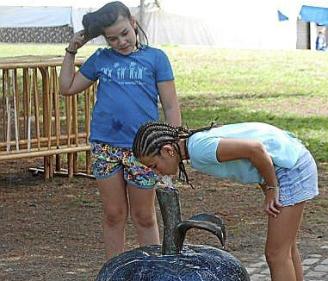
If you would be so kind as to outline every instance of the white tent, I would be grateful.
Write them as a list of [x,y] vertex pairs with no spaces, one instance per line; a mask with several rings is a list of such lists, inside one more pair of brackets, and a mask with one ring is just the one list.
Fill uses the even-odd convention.
[[197,1],[181,0],[177,1],[171,0],[165,0],[161,10],[148,15],[148,26],[156,27],[152,29],[147,29],[149,37],[159,43],[170,42],[180,44],[197,44],[197,43],[228,48],[295,48],[296,36],[296,23],[288,21],[279,21],[278,16],[278,6],[276,0],[250,0],[246,1],[242,0],[217,1],[207,0]]
[[[228,0],[224,1],[206,0],[160,0],[161,7],[147,4],[143,18],[143,26],[151,44],[168,44],[207,45],[225,48],[252,48],[281,49],[296,49],[297,19],[301,4],[311,2],[317,5],[320,2],[328,2],[321,0],[303,0],[264,0]],[[56,26],[69,25],[76,31],[82,29],[81,19],[86,12],[94,11],[109,1],[103,0],[33,0],[0,0],[0,27]],[[137,18],[140,16],[138,7],[140,0],[121,0],[129,7]],[[289,20],[279,21],[278,10],[287,16]],[[102,42],[98,39],[93,42]]]

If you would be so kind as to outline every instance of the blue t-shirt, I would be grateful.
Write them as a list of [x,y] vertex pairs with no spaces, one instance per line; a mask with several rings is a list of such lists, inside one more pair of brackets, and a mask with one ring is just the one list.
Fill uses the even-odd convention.
[[251,140],[255,140],[262,143],[271,157],[273,162],[276,167],[280,167],[289,168],[293,167],[305,149],[301,142],[288,132],[268,124],[253,122],[232,124],[196,133],[188,139],[188,151],[192,167],[197,170],[206,174],[247,184],[256,183],[263,183],[264,180],[256,169],[249,160],[244,159],[221,162],[217,160],[216,152],[222,138],[234,138]]
[[169,61],[165,53],[159,49],[154,48],[147,46],[142,46],[139,50],[128,55],[123,55],[110,48],[99,49],[81,66],[80,71],[83,76],[90,80],[94,81],[99,80],[97,91],[96,102],[93,111],[91,125],[90,141],[95,142],[107,143],[119,147],[124,147],[131,148],[134,137],[139,127],[145,122],[159,119],[158,104],[159,94],[157,86],[158,82],[174,80],[172,69]]

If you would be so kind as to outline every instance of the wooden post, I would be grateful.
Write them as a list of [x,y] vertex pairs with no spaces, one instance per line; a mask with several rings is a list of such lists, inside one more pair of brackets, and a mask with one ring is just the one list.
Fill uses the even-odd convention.
[[[77,106],[77,95],[74,95],[72,98],[72,130],[74,135],[75,135],[74,139],[73,143],[74,141],[75,146],[78,146],[78,120],[77,111],[78,113]],[[77,153],[74,153],[73,156],[73,174],[76,174],[78,171],[78,165],[77,163],[78,157]]]
[[40,142],[40,127],[39,108],[39,95],[37,81],[37,68],[33,69],[33,87],[34,105],[34,109],[35,127],[35,134],[37,141],[37,146],[40,150],[41,145]]
[[[58,79],[57,71],[56,67],[52,67],[51,74],[51,80],[53,81],[52,85],[53,87],[52,90],[51,89],[54,101],[55,121],[55,126],[56,146],[58,148],[60,148],[60,137],[61,133],[60,126],[60,111],[59,107],[60,105],[59,98]],[[61,158],[60,154],[55,155],[56,161],[56,171],[60,171],[61,169]]]
[[28,122],[27,111],[28,113],[28,101],[29,83],[29,75],[28,68],[23,68],[23,120],[24,124],[23,129],[24,129],[24,133],[23,135],[24,139],[27,139],[27,134],[28,130],[27,126]]
[[[49,128],[48,124],[47,124],[50,117],[48,114],[49,114],[49,109],[48,111],[49,105],[48,95],[49,91],[49,78],[48,67],[39,67],[42,77],[42,86],[43,106],[43,135],[46,137],[50,136],[49,135]],[[49,168],[50,164],[50,156],[44,156],[44,175],[45,179],[49,179],[50,177],[50,172]]]
[[[49,100],[48,115],[48,121],[47,119],[48,127],[48,148],[50,151],[51,147],[52,128],[53,110],[53,104],[54,104],[53,100],[53,96],[54,82],[53,78],[51,74],[51,68],[52,67],[48,68],[48,76],[50,77],[49,84],[49,90],[47,94],[48,100]],[[49,157],[49,177],[52,178],[53,178],[54,169],[53,164],[54,157],[55,156],[51,155]]]
[[[67,137],[68,135],[67,143],[68,147],[71,147],[71,118],[72,114],[71,105],[72,97],[70,96],[65,98],[66,104],[66,119]],[[72,153],[68,153],[67,157],[68,167],[68,176],[70,179],[73,175],[73,157]]]
[[28,68],[28,72],[29,80],[28,78],[29,83],[28,87],[27,98],[28,103],[27,106],[28,109],[27,114],[27,122],[28,120],[27,127],[27,132],[28,146],[28,150],[32,149],[31,148],[32,129],[32,107],[32,100],[33,82],[33,77],[31,73],[30,74],[29,70]]
[[5,70],[3,79],[4,81],[4,94],[6,106],[7,123],[7,127],[6,136],[7,144],[6,149],[8,153],[10,150],[11,132],[11,111],[10,104],[9,91],[10,87],[9,80],[10,82],[9,75],[9,70]]
[[[84,95],[85,101],[85,109],[84,107],[85,115],[85,127],[86,137],[85,142],[88,143],[89,143],[90,129],[90,88],[88,88],[85,92],[85,97]],[[86,167],[86,172],[87,174],[91,174],[91,155],[90,150],[88,151],[86,151],[86,159],[85,163]]]
[[12,72],[12,82],[13,94],[14,112],[14,117],[15,135],[16,151],[19,151],[19,122],[18,118],[19,112],[19,99],[18,92],[17,75],[17,71],[15,68]]
[[6,126],[6,113],[4,109],[5,107],[5,78],[4,80],[5,74],[5,69],[2,69],[2,91],[0,93],[2,93],[2,95],[1,102],[2,100],[1,108],[4,110],[1,110],[1,117],[2,123],[1,125],[3,129],[3,134],[0,134],[1,141],[6,141],[6,134],[5,130]]

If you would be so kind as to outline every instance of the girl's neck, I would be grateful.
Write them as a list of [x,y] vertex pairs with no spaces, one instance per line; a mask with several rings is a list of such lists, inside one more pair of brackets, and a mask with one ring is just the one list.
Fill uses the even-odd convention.
[[189,158],[188,150],[187,147],[187,143],[186,139],[181,139],[183,140],[179,140],[178,144],[181,152],[182,160],[188,160]]

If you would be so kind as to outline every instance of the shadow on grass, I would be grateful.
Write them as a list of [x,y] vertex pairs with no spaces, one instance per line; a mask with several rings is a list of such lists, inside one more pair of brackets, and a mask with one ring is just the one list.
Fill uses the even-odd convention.
[[205,94],[200,94],[202,95],[197,94],[193,95],[187,94],[182,94],[179,98],[182,103],[184,103],[188,104],[189,101],[196,102],[194,101],[199,101],[199,103],[203,103],[201,102],[208,99],[214,99],[218,101],[223,100],[245,99],[261,99],[280,98],[297,97],[301,97],[308,96],[308,94],[304,93],[288,93],[290,94],[282,93],[267,93],[263,94],[259,93],[239,93],[233,94],[235,93],[221,94],[211,93],[207,93]]

